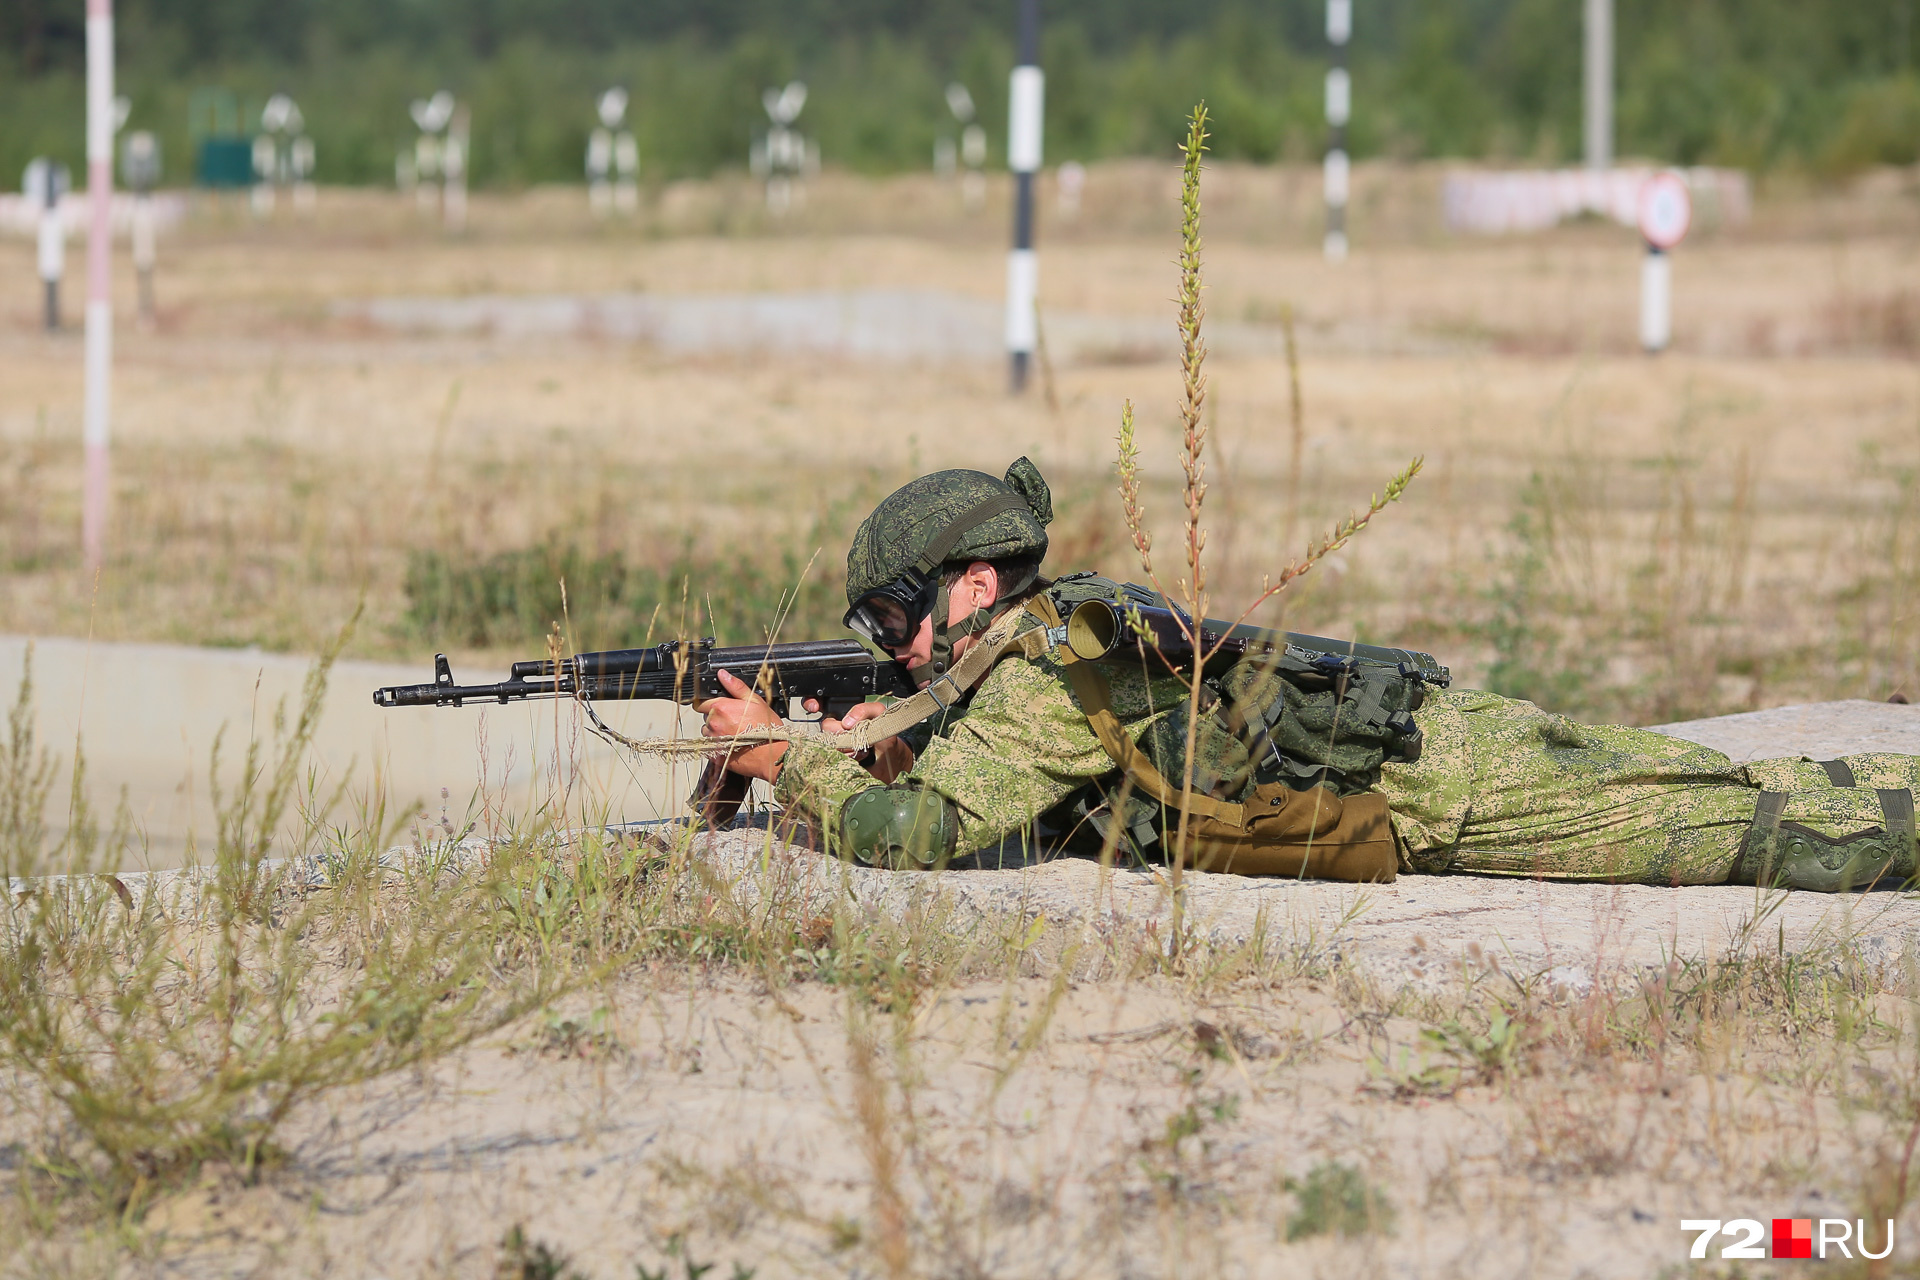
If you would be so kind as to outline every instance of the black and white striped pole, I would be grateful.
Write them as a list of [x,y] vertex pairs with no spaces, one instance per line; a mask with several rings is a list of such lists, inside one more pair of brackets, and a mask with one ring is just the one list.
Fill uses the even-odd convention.
[[1035,179],[1042,160],[1044,80],[1039,63],[1039,0],[1018,0],[1018,61],[1011,74],[1008,163],[1015,180],[1013,244],[1008,261],[1006,312],[1006,340],[1010,358],[1010,386],[1016,394],[1024,389],[1037,340],[1037,258],[1033,247]]
[[1350,181],[1350,164],[1347,149],[1346,130],[1351,110],[1351,85],[1347,53],[1352,24],[1352,0],[1327,0],[1327,34],[1330,46],[1330,63],[1325,86],[1325,110],[1330,136],[1322,170],[1326,211],[1326,228],[1323,248],[1325,258],[1331,262],[1343,261],[1349,252],[1346,219]]

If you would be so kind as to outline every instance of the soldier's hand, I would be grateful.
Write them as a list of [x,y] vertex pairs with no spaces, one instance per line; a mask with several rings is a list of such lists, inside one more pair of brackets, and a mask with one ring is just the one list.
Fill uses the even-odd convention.
[[884,785],[889,784],[912,769],[916,759],[912,749],[898,737],[891,737],[873,745],[872,757],[864,766]]
[[[866,702],[855,705],[842,718],[826,717],[821,721],[821,730],[826,733],[840,733],[851,729],[860,722],[877,718],[890,708],[886,704],[878,702]],[[819,711],[819,704],[812,699],[805,704],[809,711]]]
[[[890,737],[880,741],[864,752],[856,753],[856,759],[883,784],[889,784],[912,768],[915,757],[910,747],[897,737]],[[825,717],[821,723],[822,731],[829,733],[845,732],[863,721],[874,719],[890,709],[889,705],[879,702],[865,702],[852,707],[843,718]],[[809,710],[817,710],[817,705],[809,702]]]
[[[744,729],[780,725],[783,719],[751,687],[727,671],[721,670],[715,674],[729,695],[693,703],[693,709],[705,717],[701,735],[716,738],[732,737]],[[779,763],[787,748],[787,743],[766,743],[734,751],[727,758],[727,769],[738,774],[771,782],[778,774]]]

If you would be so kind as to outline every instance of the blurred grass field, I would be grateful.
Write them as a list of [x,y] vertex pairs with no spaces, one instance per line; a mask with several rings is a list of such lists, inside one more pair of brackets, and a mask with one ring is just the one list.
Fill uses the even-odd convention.
[[[491,659],[540,648],[567,579],[572,642],[595,648],[700,627],[737,640],[758,634],[797,588],[788,636],[835,631],[844,543],[868,503],[913,474],[950,465],[997,471],[1022,451],[1036,458],[1062,499],[1051,567],[1128,572],[1112,488],[1112,441],[1123,397],[1140,406],[1150,508],[1172,517],[1175,368],[1171,355],[1127,345],[1060,358],[1025,398],[1008,397],[1003,367],[985,362],[867,362],[794,353],[676,355],[611,339],[396,335],[341,313],[340,303],[390,296],[922,289],[996,300],[1003,270],[1004,190],[971,215],[934,179],[826,177],[795,217],[771,223],[743,179],[680,183],[651,192],[637,223],[596,225],[575,189],[476,197],[468,234],[449,237],[397,196],[325,190],[316,217],[255,220],[207,201],[162,245],[157,329],[134,326],[131,272],[119,258],[114,509],[110,561],[91,583],[77,560],[80,394],[78,329],[40,333],[31,243],[8,241],[0,262],[0,542],[0,631],[311,651],[365,599],[353,656],[418,658],[437,646]],[[1813,698],[1920,693],[1910,625],[1920,434],[1919,178],[1882,170],[1843,190],[1762,189],[1751,224],[1701,230],[1676,255],[1675,350],[1651,360],[1633,348],[1639,248],[1630,230],[1595,222],[1495,241],[1442,233],[1434,167],[1364,166],[1355,182],[1355,258],[1336,268],[1319,257],[1312,171],[1221,165],[1208,175],[1208,304],[1212,321],[1275,334],[1288,310],[1297,318],[1304,408],[1298,512],[1285,358],[1225,350],[1211,362],[1216,612],[1228,612],[1315,527],[1355,504],[1414,453],[1429,465],[1407,500],[1268,615],[1304,630],[1429,647],[1464,677],[1574,713],[1648,723]],[[1042,311],[1171,319],[1176,170],[1135,161],[1096,168],[1071,222],[1043,189]]]

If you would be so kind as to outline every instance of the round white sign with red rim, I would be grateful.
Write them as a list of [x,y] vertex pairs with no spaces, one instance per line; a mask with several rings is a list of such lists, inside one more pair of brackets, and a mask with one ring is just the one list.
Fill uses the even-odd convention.
[[1671,250],[1683,240],[1690,226],[1691,216],[1691,202],[1689,190],[1683,178],[1677,173],[1665,171],[1654,175],[1643,184],[1638,199],[1638,226],[1647,242],[1659,250]]

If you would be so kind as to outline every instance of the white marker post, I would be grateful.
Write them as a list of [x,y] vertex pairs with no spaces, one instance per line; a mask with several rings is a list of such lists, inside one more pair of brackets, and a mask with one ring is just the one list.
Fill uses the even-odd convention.
[[946,86],[945,97],[951,115],[962,126],[957,146],[954,139],[943,135],[935,141],[935,172],[944,178],[959,170],[962,207],[970,213],[984,206],[986,186],[984,167],[987,157],[987,134],[976,119],[977,111],[972,95],[965,85],[956,81]]
[[463,104],[455,107],[451,114],[441,154],[441,166],[444,179],[443,207],[445,228],[450,232],[459,233],[464,231],[467,213],[467,176],[470,157],[470,115],[468,107]]
[[589,134],[585,164],[588,183],[589,209],[594,216],[604,218],[612,212],[612,192],[609,178],[613,165],[613,141],[611,132],[604,127],[592,130]]
[[[420,213],[431,215],[441,200],[444,150],[438,133],[449,124],[455,109],[455,100],[450,92],[444,89],[435,93],[430,99],[416,100],[410,104],[409,113],[421,134],[416,141],[411,176],[416,192]],[[405,173],[401,170],[402,186],[406,186]]]
[[138,288],[138,315],[140,324],[147,329],[153,327],[156,313],[153,280],[156,253],[154,220],[151,194],[158,182],[161,170],[161,148],[154,134],[142,130],[128,135],[122,147],[121,161],[123,181],[134,194],[131,230],[131,248]]
[[86,0],[87,149],[90,216],[88,247],[88,293],[85,324],[85,401],[83,435],[85,450],[82,541],[85,565],[91,573],[101,566],[108,505],[112,331],[110,263],[113,139],[117,121],[114,100],[114,42],[111,0]]
[[294,208],[300,214],[312,214],[318,195],[313,179],[317,156],[315,146],[311,138],[303,134],[291,139],[288,150]]
[[[604,217],[612,214],[618,202],[613,181],[619,166],[617,153],[622,142],[631,143],[631,133],[616,134],[624,120],[628,105],[628,94],[623,88],[615,87],[602,92],[596,103],[596,114],[601,125],[590,133],[586,156],[586,167],[589,190],[589,206],[595,216]],[[633,147],[633,167],[637,173],[637,147]]]
[[1008,263],[1005,332],[1010,359],[1010,384],[1016,394],[1025,388],[1031,357],[1037,346],[1037,257],[1033,248],[1035,179],[1042,162],[1044,99],[1044,76],[1039,64],[1039,0],[1019,0],[1018,63],[1011,72],[1008,165],[1015,178],[1014,235]]
[[1329,262],[1345,261],[1349,247],[1346,219],[1350,182],[1350,164],[1345,135],[1351,112],[1351,80],[1346,64],[1352,24],[1352,0],[1327,0],[1327,30],[1332,64],[1327,73],[1325,88],[1325,112],[1329,128],[1329,142],[1323,165],[1323,184],[1326,209],[1326,227],[1322,253]]
[[1062,221],[1072,221],[1077,218],[1087,177],[1086,167],[1079,162],[1070,160],[1059,166],[1056,179],[1058,212]]
[[36,254],[37,274],[43,285],[44,327],[50,333],[60,328],[59,284],[64,274],[65,256],[65,233],[59,205],[68,183],[66,168],[46,158],[36,158],[26,167],[23,184],[23,194],[38,207]]
[[1640,191],[1638,225],[1647,246],[1642,269],[1640,320],[1640,339],[1644,350],[1651,354],[1665,350],[1671,339],[1671,250],[1681,242],[1690,226],[1691,212],[1690,194],[1682,176],[1670,170],[1650,177]]
[[808,91],[805,83],[795,80],[781,89],[769,88],[763,91],[762,102],[770,120],[770,127],[764,139],[754,144],[750,154],[750,168],[766,180],[767,209],[776,218],[784,216],[796,201],[804,198],[804,188],[800,185],[809,170],[810,145],[793,126],[806,102]]
[[986,194],[986,178],[984,170],[988,154],[988,138],[985,130],[978,122],[971,122],[963,128],[960,139],[959,158],[964,170],[961,177],[962,207],[970,212],[976,212],[984,207]]
[[255,179],[251,192],[250,207],[255,218],[268,218],[275,209],[279,153],[276,141],[269,133],[263,132],[252,140],[252,166]]
[[616,179],[614,185],[614,208],[621,216],[634,217],[639,211],[638,177],[640,166],[640,156],[636,137],[630,130],[623,130],[614,135],[613,156]]

